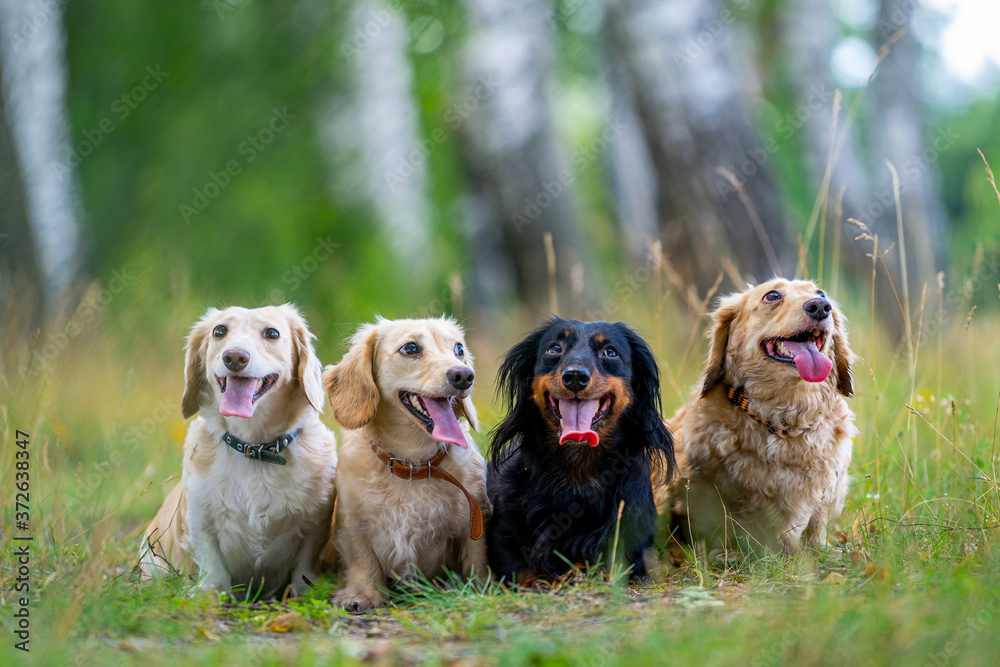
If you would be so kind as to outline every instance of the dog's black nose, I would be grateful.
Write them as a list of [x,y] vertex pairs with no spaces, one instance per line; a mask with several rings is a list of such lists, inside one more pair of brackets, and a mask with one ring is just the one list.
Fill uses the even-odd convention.
[[468,367],[462,366],[456,366],[447,371],[446,376],[451,385],[457,389],[463,391],[468,389],[472,386],[474,379],[474,371]]
[[224,352],[222,360],[227,369],[234,372],[238,372],[244,369],[249,364],[250,358],[249,354],[246,350],[238,349],[229,349]]
[[814,298],[806,302],[803,306],[803,308],[807,315],[818,321],[822,321],[828,317],[832,308],[830,302],[823,298]]
[[577,366],[566,368],[562,373],[561,378],[565,387],[571,391],[576,392],[583,390],[588,385],[592,375],[588,369]]

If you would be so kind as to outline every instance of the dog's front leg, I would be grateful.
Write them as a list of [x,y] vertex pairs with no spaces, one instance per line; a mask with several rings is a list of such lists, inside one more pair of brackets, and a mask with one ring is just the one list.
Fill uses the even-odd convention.
[[193,530],[192,537],[200,540],[193,550],[193,558],[199,569],[199,575],[195,587],[195,591],[218,590],[228,590],[231,586],[231,576],[224,565],[217,546],[214,540],[202,533],[196,537]]
[[189,503],[188,519],[189,533],[188,542],[192,557],[199,570],[199,575],[195,587],[195,591],[216,590],[226,590],[232,586],[231,575],[225,566],[219,549],[214,527],[210,525],[210,519],[198,509],[203,505],[197,501]]
[[350,612],[360,611],[381,606],[383,601],[379,587],[384,587],[386,583],[386,574],[367,539],[357,530],[345,530],[341,531],[338,542],[341,548],[341,554],[348,564],[344,582],[334,597],[334,602]]
[[459,554],[459,570],[464,579],[474,581],[478,585],[484,584],[489,578],[487,574],[488,562],[486,536],[474,541],[469,535],[461,539]]
[[300,545],[291,579],[292,595],[299,595],[320,578],[319,566],[319,552],[327,541],[328,531],[315,529],[308,532]]

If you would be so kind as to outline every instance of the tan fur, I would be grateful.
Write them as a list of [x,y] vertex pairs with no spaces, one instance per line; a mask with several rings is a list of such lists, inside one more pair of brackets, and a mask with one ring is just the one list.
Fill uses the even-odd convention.
[[[838,518],[844,506],[854,435],[854,415],[843,398],[852,394],[850,365],[854,356],[848,345],[845,319],[834,303],[822,352],[835,362],[830,376],[820,384],[803,381],[794,366],[770,359],[761,348],[761,341],[774,336],[789,337],[813,324],[802,310],[803,303],[817,296],[818,287],[811,282],[776,279],[723,299],[715,314],[708,361],[702,383],[693,392],[690,401],[667,422],[674,439],[679,475],[671,485],[656,485],[657,508],[662,513],[671,511],[700,539],[706,539],[713,548],[740,546],[756,552],[767,550],[794,553],[803,545],[825,546],[830,525]],[[773,435],[729,401],[721,383],[745,387],[753,409],[763,418],[777,424],[783,419],[797,429],[787,436]],[[763,295],[777,289],[784,297],[777,306],[762,301]],[[654,472],[654,485],[659,483],[660,473]]]
[[[393,476],[371,450],[372,440],[388,454],[414,462],[429,460],[439,451],[439,445],[403,406],[398,393],[402,390],[435,397],[455,394],[445,375],[450,368],[463,364],[472,367],[473,359],[467,351],[464,361],[455,356],[455,343],[464,343],[463,331],[452,320],[442,319],[382,321],[361,328],[341,363],[327,368],[323,380],[336,417],[355,429],[344,432],[337,477],[336,543],[345,572],[334,601],[349,609],[373,608],[383,603],[378,588],[418,571],[431,578],[442,575],[445,567],[465,577],[485,578],[487,565],[485,539],[470,539],[470,508],[463,493],[441,479],[405,480]],[[485,489],[485,462],[463,423],[468,450],[452,445],[440,467],[455,477],[478,499],[487,522],[492,511]],[[478,425],[472,400],[467,396],[456,402],[456,417],[465,417],[473,429]],[[423,349],[420,357],[407,357],[399,353],[400,348],[413,340]]]
[[[307,325],[294,307],[284,305],[250,310],[240,308],[212,309],[195,325],[188,340],[182,410],[185,417],[201,413],[191,424],[185,441],[182,481],[173,488],[143,537],[139,566],[146,577],[198,572],[198,588],[227,588],[264,582],[264,594],[281,594],[288,583],[296,593],[318,578],[318,553],[328,538],[335,493],[336,445],[333,433],[317,417],[323,406],[322,367],[314,351]],[[279,375],[273,387],[257,399],[252,418],[226,417],[218,412],[222,397],[217,378],[227,374],[221,355],[233,346],[250,352],[246,376]],[[297,429],[302,430],[281,455],[288,461],[285,466],[247,459],[224,443],[221,436],[227,432],[248,443],[268,442]],[[278,340],[268,340],[261,334],[268,326],[279,330]],[[211,332],[222,323],[230,330],[225,338],[215,338]]]

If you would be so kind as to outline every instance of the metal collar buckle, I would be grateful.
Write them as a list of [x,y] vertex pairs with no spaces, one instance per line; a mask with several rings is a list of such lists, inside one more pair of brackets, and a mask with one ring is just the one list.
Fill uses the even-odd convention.
[[412,480],[413,478],[414,467],[412,462],[408,461],[408,460],[396,457],[389,457],[387,465],[391,470],[393,466],[394,462],[398,462],[403,465],[407,466],[409,470],[409,475],[408,480]]

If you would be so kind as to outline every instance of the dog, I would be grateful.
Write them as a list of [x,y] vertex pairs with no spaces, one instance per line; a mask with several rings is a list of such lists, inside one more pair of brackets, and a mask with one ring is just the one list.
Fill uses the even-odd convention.
[[269,597],[289,591],[297,595],[319,577],[318,554],[328,538],[335,496],[334,482],[337,459],[335,436],[318,418],[324,406],[321,368],[305,321],[294,307],[287,304],[253,309],[238,308],[210,309],[193,328],[187,342],[182,413],[185,419],[200,413],[189,428],[184,447],[182,480],[174,487],[144,535],[140,556],[140,571],[148,577],[161,577],[197,567],[197,589],[241,590],[247,597]]
[[327,367],[322,378],[335,419],[345,428],[337,473],[336,544],[345,572],[333,601],[351,612],[383,605],[382,588],[420,574],[430,578],[444,577],[446,569],[467,579],[483,580],[487,575],[486,547],[482,535],[492,512],[485,490],[485,460],[471,440],[469,429],[479,428],[471,394],[474,380],[473,357],[466,346],[462,329],[452,319],[428,319],[380,320],[361,327],[340,364]]
[[642,338],[623,323],[583,322],[553,317],[509,350],[498,373],[498,385],[509,411],[492,436],[487,492],[495,510],[487,535],[490,566],[497,579],[522,585],[562,576],[576,564],[611,566],[612,553],[631,568],[630,577],[645,577],[657,519],[650,473],[654,460],[668,475],[673,467],[672,439],[660,414],[659,370],[652,351]]
[[813,282],[776,279],[723,298],[714,315],[707,366],[689,401],[667,423],[675,438],[679,474],[675,482],[658,488],[657,503],[660,513],[672,512],[675,528],[693,540],[704,540],[714,554],[728,548],[747,554],[774,552],[793,554],[804,545],[826,545],[828,530],[844,508],[855,427],[854,416],[845,399],[854,393],[850,369],[854,356],[848,344],[846,321],[838,306]]

